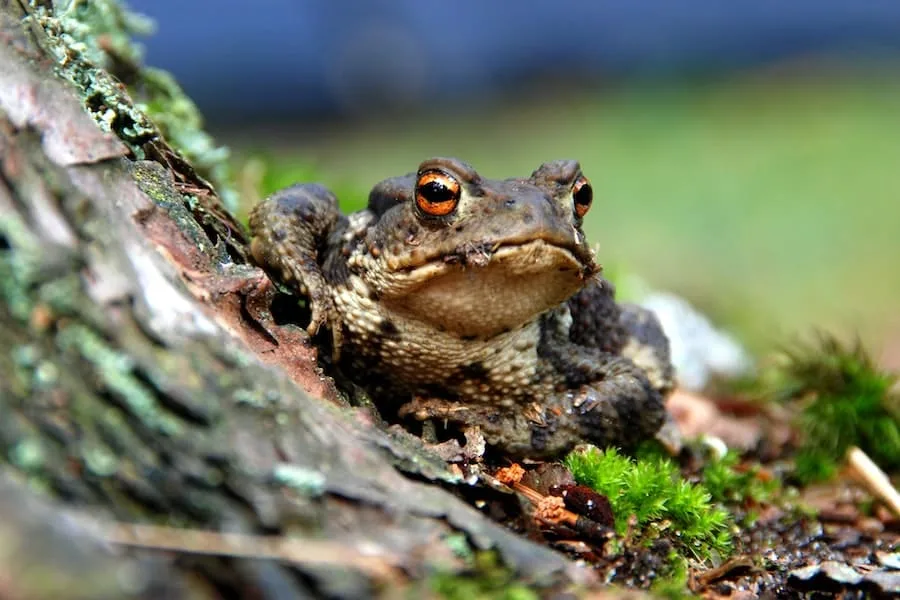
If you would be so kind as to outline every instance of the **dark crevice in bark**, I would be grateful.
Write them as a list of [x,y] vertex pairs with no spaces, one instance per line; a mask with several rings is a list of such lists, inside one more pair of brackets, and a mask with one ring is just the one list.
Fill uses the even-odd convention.
[[297,296],[276,291],[271,302],[270,308],[273,320],[278,326],[291,325],[295,325],[304,329],[308,326],[311,317],[311,313],[307,302],[299,300]]

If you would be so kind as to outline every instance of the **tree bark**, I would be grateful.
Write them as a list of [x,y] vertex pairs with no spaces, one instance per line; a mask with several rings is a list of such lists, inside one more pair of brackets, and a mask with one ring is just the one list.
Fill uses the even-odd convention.
[[[159,597],[160,588],[172,596],[289,598],[310,595],[367,596],[394,580],[392,573],[417,578],[437,568],[459,569],[458,540],[475,549],[495,549],[523,580],[541,582],[578,580],[585,575],[561,556],[494,523],[450,492],[463,484],[447,466],[409,435],[384,429],[367,412],[347,406],[319,368],[305,332],[293,324],[277,324],[269,308],[275,292],[263,272],[247,263],[245,230],[223,207],[211,186],[172,148],[114,80],[95,66],[81,65],[91,76],[74,81],[66,61],[86,59],[59,54],[50,3],[0,0],[0,450],[0,499],[30,499],[0,503],[0,518],[10,529],[0,529],[0,597],[49,597],[38,571],[21,570],[10,557],[29,540],[57,547],[61,562],[37,552],[34,559],[77,582],[50,593],[54,597]],[[243,537],[224,549],[213,542],[179,553],[185,542],[171,543],[166,554],[145,551],[112,557],[108,545],[69,543],[77,538],[164,548],[168,544],[113,522],[286,536],[297,551],[273,552]],[[33,517],[29,507],[37,493],[51,503]],[[111,565],[140,567],[127,577],[112,574]],[[70,522],[73,506],[79,526],[60,531],[59,522]],[[371,567],[373,556],[388,570]]]

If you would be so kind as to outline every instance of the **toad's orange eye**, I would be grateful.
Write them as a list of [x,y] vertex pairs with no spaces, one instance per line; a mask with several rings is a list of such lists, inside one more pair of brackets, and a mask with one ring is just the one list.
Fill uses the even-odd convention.
[[448,215],[457,207],[461,194],[461,187],[459,182],[452,176],[442,171],[436,170],[430,170],[419,174],[415,190],[415,198],[417,206],[425,215],[438,217]]
[[587,213],[591,206],[593,198],[593,192],[589,181],[584,176],[580,176],[576,181],[573,187],[572,192],[575,211],[578,217],[581,218]]

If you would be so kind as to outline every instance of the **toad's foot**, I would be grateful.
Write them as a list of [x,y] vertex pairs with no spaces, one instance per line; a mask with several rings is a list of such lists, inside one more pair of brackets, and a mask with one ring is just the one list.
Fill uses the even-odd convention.
[[332,296],[332,283],[322,265],[320,248],[324,247],[330,235],[337,233],[346,225],[346,219],[340,215],[334,195],[324,187],[316,184],[300,184],[281,190],[254,208],[250,215],[250,227],[254,237],[251,244],[251,253],[255,262],[287,285],[293,286],[309,298],[311,319],[306,331],[312,336],[316,334],[322,325],[328,325],[332,330],[335,358],[341,346],[341,320]]

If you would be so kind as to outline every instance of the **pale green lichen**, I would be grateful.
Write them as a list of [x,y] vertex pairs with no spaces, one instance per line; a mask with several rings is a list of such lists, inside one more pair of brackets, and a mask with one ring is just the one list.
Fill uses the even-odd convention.
[[[57,0],[54,4],[55,13],[63,27],[63,35],[67,44],[84,54],[86,58],[95,64],[107,69],[111,68],[110,54],[133,63],[139,63],[143,57],[143,48],[133,42],[132,36],[147,36],[154,32],[155,26],[152,19],[126,9],[123,3],[117,0]],[[99,38],[102,34],[102,46]]]
[[36,367],[33,372],[33,381],[35,389],[49,389],[54,387],[59,380],[60,370],[58,366],[52,362],[48,361],[41,361]]
[[38,361],[40,357],[40,354],[37,348],[31,344],[26,344],[12,348],[12,356],[15,363],[20,367],[29,368],[33,367]]
[[58,73],[82,91],[83,104],[102,129],[117,136],[128,145],[137,158],[143,158],[142,144],[159,136],[154,126],[123,91],[121,82],[109,73],[118,64],[139,63],[141,52],[130,40],[130,35],[143,31],[130,29],[135,19],[125,16],[126,12],[116,0],[70,0],[50,9],[41,4],[31,2],[34,20],[48,33],[45,43],[46,50],[56,59]]
[[450,549],[453,554],[459,558],[470,561],[474,559],[474,553],[465,535],[461,533],[454,533],[444,536],[443,541],[446,546]]
[[322,473],[314,470],[297,465],[285,463],[279,463],[273,469],[273,476],[276,482],[282,485],[289,487],[306,496],[315,497],[322,495],[325,491],[326,478]]
[[122,411],[114,407],[103,407],[96,415],[98,424],[97,429],[100,436],[113,448],[129,448],[131,460],[143,465],[153,465],[157,463],[158,459],[157,455],[138,438]]
[[0,254],[0,295],[14,317],[21,321],[27,320],[33,307],[33,302],[28,292],[28,286],[35,278],[40,269],[42,255],[38,241],[17,215],[11,214],[0,217],[0,236],[12,250]]
[[25,397],[30,396],[32,392],[32,371],[35,360],[36,351],[31,345],[23,345],[21,346],[13,346],[9,349],[9,353],[11,360],[11,369],[4,384],[9,389],[15,394]]
[[256,408],[265,408],[269,403],[265,395],[256,390],[245,388],[240,388],[232,391],[232,400],[238,405],[247,405]]
[[[229,364],[239,369],[242,369],[257,363],[255,357],[236,345],[224,345],[216,349],[219,357]],[[254,277],[256,266],[232,264],[228,265],[229,274],[237,278]],[[276,402],[280,399],[280,395],[276,392],[270,390],[266,392],[270,395],[269,402]]]
[[[238,200],[229,162],[229,149],[216,144],[204,129],[201,113],[171,76],[163,71],[142,66],[142,48],[133,42],[133,36],[149,34],[153,28],[152,21],[128,10],[117,0],[66,0],[49,10],[42,4],[31,2],[33,17],[40,26],[48,32],[47,49],[56,59],[59,73],[83,91],[84,106],[104,130],[116,135],[126,143],[137,159],[146,158],[142,145],[161,136],[214,185],[225,206],[232,211],[236,209]],[[127,85],[128,94],[122,88],[123,82]]]
[[45,458],[45,452],[42,444],[40,440],[36,438],[25,438],[17,443],[10,449],[9,454],[10,462],[20,469],[27,472],[34,472],[39,470],[43,466]]
[[56,314],[77,314],[87,309],[78,302],[82,292],[82,283],[80,277],[77,273],[71,273],[62,277],[42,283],[38,291],[38,297],[41,302],[46,303]]
[[106,387],[117,396],[124,405],[144,423],[170,435],[180,434],[183,426],[175,419],[161,411],[153,395],[134,374],[134,362],[128,355],[115,351],[93,331],[79,324],[72,324],[62,329],[57,337],[57,343],[62,351],[76,351],[86,360],[92,364]]
[[94,475],[101,477],[109,477],[115,474],[119,468],[119,462],[117,457],[107,448],[100,446],[92,446],[82,451],[82,456],[87,469]]

